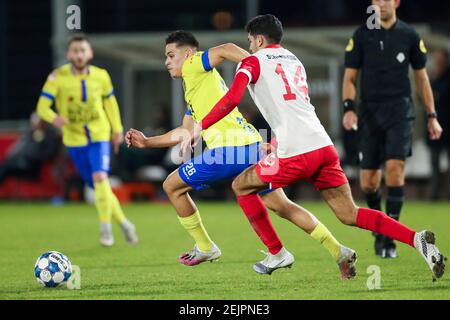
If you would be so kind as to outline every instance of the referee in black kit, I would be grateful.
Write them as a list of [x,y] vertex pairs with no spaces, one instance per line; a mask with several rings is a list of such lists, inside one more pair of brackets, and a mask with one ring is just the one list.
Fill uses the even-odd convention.
[[[423,101],[428,117],[428,131],[431,139],[440,139],[442,130],[437,118],[431,87],[425,68],[427,50],[423,41],[413,28],[396,17],[396,10],[400,4],[400,0],[372,0],[372,5],[376,6],[378,27],[362,26],[357,29],[346,47],[343,87],[344,112],[343,125],[346,130],[358,130],[360,144],[359,149],[359,157],[361,169],[360,178],[361,187],[365,194],[368,206],[373,209],[381,210],[381,200],[380,185],[382,176],[381,167],[385,164],[385,180],[387,187],[386,213],[398,221],[404,198],[404,173],[405,159],[411,155],[412,140],[415,115],[414,106],[411,97],[410,80],[408,74],[410,64],[413,69],[417,89]],[[375,235],[375,253],[382,258],[397,258],[397,253],[393,240],[380,235]],[[359,71],[361,71],[360,91],[361,103],[358,117],[355,110],[356,84]]]

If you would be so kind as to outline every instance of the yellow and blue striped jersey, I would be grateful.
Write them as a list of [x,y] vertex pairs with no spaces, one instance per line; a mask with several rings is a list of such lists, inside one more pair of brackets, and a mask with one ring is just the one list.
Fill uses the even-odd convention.
[[[64,117],[69,122],[62,127],[63,143],[67,146],[82,146],[86,145],[90,142],[109,141],[111,137],[111,130],[118,133],[123,131],[118,105],[114,95],[112,83],[109,75],[106,70],[90,65],[88,74],[79,75],[73,73],[70,64],[66,64],[53,71],[48,77],[43,87],[37,106],[37,112],[42,119],[48,122],[52,123],[58,114]],[[53,104],[56,112],[51,109]]]
[[[183,63],[182,72],[183,85],[185,93],[185,99],[188,106],[188,110],[186,114],[191,115],[196,122],[200,122],[211,110],[220,99],[224,96],[228,89],[224,81],[216,69],[211,67],[209,63],[208,51],[199,51],[194,54]],[[263,141],[257,130],[250,124],[246,120],[236,107],[234,110],[221,120],[203,132],[203,138],[209,149],[226,146],[241,146]]]

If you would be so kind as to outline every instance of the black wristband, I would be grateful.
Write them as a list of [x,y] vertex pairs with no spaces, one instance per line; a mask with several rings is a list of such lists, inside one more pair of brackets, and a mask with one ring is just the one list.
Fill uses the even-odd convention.
[[427,118],[430,119],[432,118],[437,119],[438,116],[436,112],[432,112],[427,114]]
[[343,103],[343,112],[344,114],[349,111],[355,111],[355,106],[354,101],[350,99],[346,99]]

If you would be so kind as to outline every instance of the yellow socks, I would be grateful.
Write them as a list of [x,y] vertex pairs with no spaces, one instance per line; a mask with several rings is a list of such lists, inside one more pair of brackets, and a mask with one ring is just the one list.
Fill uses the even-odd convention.
[[99,215],[100,223],[111,223],[112,211],[111,193],[111,188],[107,179],[101,182],[94,182],[95,198],[95,204]]
[[323,224],[319,222],[311,234],[310,233],[311,237],[320,242],[329,252],[337,262],[340,257],[340,249],[341,245],[334,237],[328,229]]
[[112,209],[112,216],[115,220],[115,221],[121,225],[122,224],[125,222],[126,218],[119,202],[117,198],[111,189],[110,201],[111,199]]
[[194,239],[198,247],[202,251],[207,252],[211,250],[212,246],[212,242],[203,225],[201,219],[198,209],[195,213],[188,217],[178,217],[181,224],[188,232]]

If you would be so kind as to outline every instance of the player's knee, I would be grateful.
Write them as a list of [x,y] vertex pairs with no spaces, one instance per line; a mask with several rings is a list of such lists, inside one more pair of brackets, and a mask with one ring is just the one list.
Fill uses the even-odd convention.
[[242,183],[240,178],[238,176],[237,178],[233,180],[232,185],[232,189],[236,196],[243,195]]
[[173,194],[175,190],[174,185],[171,180],[171,176],[168,176],[164,181],[162,186],[164,191],[167,195],[169,195]]
[[360,186],[364,193],[375,193],[379,188],[380,187],[378,181],[375,179],[361,179]]
[[105,172],[97,172],[92,175],[92,178],[95,183],[96,182],[100,182],[105,181],[108,177],[107,173]]
[[403,185],[404,183],[404,165],[400,164],[393,164],[395,165],[391,165],[387,166],[386,171],[386,183],[389,185]]

